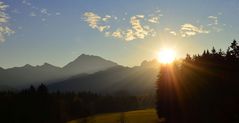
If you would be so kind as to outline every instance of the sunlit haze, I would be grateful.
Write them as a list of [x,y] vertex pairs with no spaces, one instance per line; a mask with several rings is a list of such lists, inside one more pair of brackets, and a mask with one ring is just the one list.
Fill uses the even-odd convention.
[[175,60],[176,56],[176,52],[174,50],[170,49],[162,49],[164,50],[160,50],[158,53],[158,54],[157,58],[160,63],[166,64],[171,63]]

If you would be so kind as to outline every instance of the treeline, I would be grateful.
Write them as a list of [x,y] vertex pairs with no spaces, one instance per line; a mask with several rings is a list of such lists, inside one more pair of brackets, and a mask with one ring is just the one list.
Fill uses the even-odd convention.
[[167,123],[239,123],[239,45],[235,39],[224,53],[220,48],[218,51],[213,47],[211,51],[206,50],[200,55],[195,55],[193,56],[187,55],[185,59],[181,62],[176,62],[170,65],[162,65],[158,78],[157,85],[157,108],[159,117],[164,117]]
[[127,95],[126,93],[120,92],[115,95],[102,95],[89,92],[78,92],[80,93],[68,92],[64,93],[58,92],[50,93],[45,85],[41,84],[40,86],[36,88],[32,86],[28,89],[23,90],[19,92],[0,92],[0,122],[3,123],[64,123],[69,120],[76,119],[93,115],[101,113],[120,112],[144,108],[154,107],[154,96],[152,95],[143,96],[139,97]]

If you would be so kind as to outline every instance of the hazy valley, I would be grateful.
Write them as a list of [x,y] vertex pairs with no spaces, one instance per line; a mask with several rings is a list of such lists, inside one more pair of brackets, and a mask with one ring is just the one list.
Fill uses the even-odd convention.
[[98,56],[89,55],[82,54],[78,58],[61,68],[47,63],[39,66],[32,66],[28,64],[22,67],[17,67],[6,69],[0,69],[0,77],[1,85],[0,83],[1,90],[15,90],[28,87],[31,85],[38,85],[42,83],[47,85],[51,91],[64,91],[62,92],[73,91],[77,92],[82,91],[88,91],[104,93],[108,93],[124,91],[128,93],[134,94],[153,93],[155,87],[154,83],[156,79],[158,71],[158,64],[156,60],[148,61],[143,61],[140,66],[131,67],[127,67],[123,66],[111,61],[102,58]]

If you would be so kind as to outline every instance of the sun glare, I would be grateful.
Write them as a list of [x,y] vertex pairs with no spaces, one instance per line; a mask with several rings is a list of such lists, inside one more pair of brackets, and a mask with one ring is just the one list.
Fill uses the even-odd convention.
[[176,54],[176,52],[174,50],[170,49],[162,49],[164,50],[160,50],[158,53],[158,54],[157,58],[160,63],[167,64],[171,63],[175,60]]

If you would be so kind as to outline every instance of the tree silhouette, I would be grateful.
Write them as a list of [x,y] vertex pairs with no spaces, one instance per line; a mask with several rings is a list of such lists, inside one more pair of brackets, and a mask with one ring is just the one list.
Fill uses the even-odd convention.
[[41,94],[47,94],[48,92],[48,91],[47,87],[43,84],[42,84],[37,88],[37,92]]
[[231,44],[227,50],[225,55],[222,50],[217,51],[213,46],[211,53],[207,50],[202,53],[202,55],[193,55],[192,59],[191,56],[187,54],[186,58],[178,65],[173,65],[161,66],[160,71],[157,82],[157,106],[158,116],[166,118],[166,123],[230,123],[239,122],[239,95],[239,78],[237,77],[239,72],[239,48],[238,44],[235,39]]
[[[177,121],[179,123],[181,120],[181,110],[179,104],[180,106],[180,100],[178,97],[177,89],[178,91],[177,80],[179,78],[175,78],[177,66],[174,63],[173,65],[163,64],[160,68],[160,74],[158,75],[157,88],[158,86],[157,93],[157,99],[158,97],[157,104],[157,113],[159,117],[167,117],[166,121],[169,122],[175,122]],[[190,62],[191,58],[188,54],[186,60]]]
[[[40,84],[35,90],[35,86],[31,86],[28,88],[21,91],[11,92],[0,92],[0,122],[3,123],[65,123],[68,121],[75,119],[86,117],[97,114],[101,113],[122,112],[133,110],[140,109],[139,105],[139,101],[138,97],[122,94],[112,95],[103,95],[97,94],[90,92],[81,92],[77,93],[71,92],[49,92],[47,88],[44,84]],[[148,104],[147,100],[152,99],[152,97],[143,96],[145,100],[142,105]],[[148,107],[153,107],[154,105],[153,103]]]

